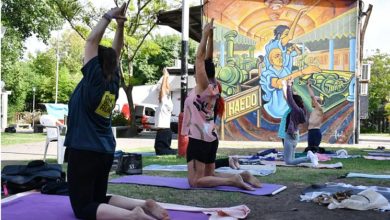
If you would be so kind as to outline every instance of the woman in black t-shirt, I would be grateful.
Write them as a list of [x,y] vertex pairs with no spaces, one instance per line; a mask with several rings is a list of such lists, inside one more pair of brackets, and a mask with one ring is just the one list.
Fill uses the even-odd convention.
[[[118,96],[119,84],[119,77],[118,73],[119,57],[123,44],[123,33],[126,5],[124,4],[120,7],[114,8],[107,12],[90,33],[86,42],[84,55],[83,78],[77,86],[71,97],[69,104],[68,129],[64,145],[68,147],[68,170],[67,168],[70,201],[76,218],[86,219],[142,219],[146,220],[155,219],[169,219],[167,211],[163,209],[153,200],[140,201],[117,195],[107,196],[108,175],[112,164],[116,144],[111,129],[111,114]],[[117,19],[117,28],[112,48],[103,47],[99,45],[105,30],[112,19]]]

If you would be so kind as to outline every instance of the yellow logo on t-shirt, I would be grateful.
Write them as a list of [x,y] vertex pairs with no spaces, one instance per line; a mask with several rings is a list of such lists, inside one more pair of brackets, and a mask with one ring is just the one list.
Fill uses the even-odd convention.
[[109,91],[105,91],[105,92],[102,97],[101,101],[98,107],[94,112],[101,116],[107,118],[109,118],[112,111],[115,106],[115,95],[110,93]]

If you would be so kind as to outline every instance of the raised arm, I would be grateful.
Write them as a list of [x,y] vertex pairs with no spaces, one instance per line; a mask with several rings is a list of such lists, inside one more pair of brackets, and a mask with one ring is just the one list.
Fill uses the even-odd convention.
[[105,13],[98,23],[93,29],[89,35],[86,41],[85,49],[84,54],[84,64],[85,64],[94,57],[98,55],[98,46],[107,27],[110,22],[113,18],[121,18],[120,13],[122,9],[117,7],[116,7]]
[[197,50],[196,60],[195,63],[196,67],[196,71],[197,87],[198,85],[200,91],[198,92],[202,92],[208,87],[209,83],[205,68],[205,60],[206,50],[207,40],[209,35],[213,28],[213,20],[212,18],[211,22],[205,25],[203,30],[202,37]]
[[[113,49],[115,50],[117,54],[118,61],[119,63],[119,59],[123,46],[124,24],[126,20],[118,17],[116,20],[117,24],[117,27],[114,39],[112,45]],[[121,9],[120,16],[124,18],[125,18],[125,16],[126,4],[123,4],[120,9]]]
[[213,57],[213,31],[212,29],[208,37],[206,56],[206,60],[209,59],[211,59],[212,61]]
[[300,10],[299,11],[290,27],[290,29],[287,37],[283,38],[281,43],[282,43],[283,46],[285,46],[293,39],[296,27],[298,22],[301,17],[308,9],[309,8],[304,8]]
[[292,110],[296,110],[296,111],[300,109],[298,105],[296,104],[294,99],[293,97],[293,93],[292,89],[293,79],[289,79],[287,82],[287,102],[289,106]]
[[170,92],[169,83],[168,78],[169,80],[169,74],[166,68],[164,68],[163,71],[163,77],[161,86],[159,94],[159,102],[162,102],[162,97],[166,95]]
[[322,108],[320,104],[319,102],[318,104],[318,102],[313,91],[311,87],[312,85],[310,79],[308,79],[307,82],[307,88],[310,96],[315,106],[315,108],[321,109]]
[[313,66],[309,66],[305,68],[305,69],[297,71],[285,77],[281,78],[272,78],[271,83],[271,85],[275,88],[282,89],[282,82],[283,80],[287,81],[289,79],[295,80],[294,79],[303,75],[310,75],[314,73],[317,73],[322,71],[319,67]]

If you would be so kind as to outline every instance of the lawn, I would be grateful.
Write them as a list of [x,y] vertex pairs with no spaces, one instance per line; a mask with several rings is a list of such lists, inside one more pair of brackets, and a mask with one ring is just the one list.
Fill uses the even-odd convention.
[[2,132],[1,135],[1,144],[2,146],[6,145],[28,143],[42,142],[45,141],[46,137],[46,134],[44,133],[8,133]]
[[[161,187],[154,187],[150,186],[110,184],[107,192],[139,199],[145,199],[152,198],[158,201],[172,203],[205,207],[214,207],[235,206],[241,204],[245,204],[251,209],[251,213],[247,219],[311,219],[315,216],[327,216],[327,219],[337,219],[344,220],[345,218],[356,219],[390,219],[390,213],[381,213],[374,211],[369,211],[361,212],[345,210],[329,210],[325,207],[312,203],[299,202],[299,195],[302,190],[312,184],[322,184],[328,182],[342,182],[357,185],[373,185],[390,187],[389,180],[368,179],[358,178],[338,178],[349,172],[360,172],[376,174],[390,174],[390,168],[389,161],[382,161],[368,160],[361,158],[354,159],[332,159],[331,163],[342,162],[344,166],[343,169],[329,170],[302,168],[296,168],[278,167],[276,173],[265,177],[258,177],[262,182],[280,184],[288,186],[286,190],[272,197],[260,196],[254,196],[233,192],[220,192],[209,190],[179,190]],[[150,156],[142,158],[144,167],[151,164],[186,164],[185,159],[174,156]],[[218,157],[222,157],[233,154],[245,154],[257,152],[259,149],[251,148],[220,148],[218,151]],[[186,172],[166,172],[144,171],[145,175],[175,176],[180,177],[186,177]],[[348,153],[366,155],[368,152],[363,152],[361,148],[348,148]],[[150,152],[153,148],[147,148],[133,149],[133,152]],[[119,177],[114,172],[110,172],[110,178]],[[2,166],[10,163],[7,161],[2,161]],[[67,166],[65,163],[62,168],[66,170]],[[55,162],[53,159],[48,162]],[[299,148],[297,152],[302,151]],[[27,163],[27,161],[18,163]]]
[[[344,166],[343,169],[332,170],[328,170],[304,168],[296,168],[278,167],[276,173],[265,177],[258,177],[262,182],[286,185],[289,188],[274,197],[253,196],[240,193],[224,192],[205,190],[179,190],[161,187],[154,187],[150,186],[110,184],[108,189],[110,193],[117,194],[142,199],[152,198],[164,202],[206,207],[216,207],[233,206],[241,204],[245,204],[251,209],[251,213],[247,219],[311,219],[315,216],[319,216],[328,217],[325,219],[337,219],[344,220],[344,218],[359,219],[390,219],[390,213],[385,214],[372,211],[360,212],[358,218],[354,212],[343,210],[329,210],[323,207],[313,203],[299,202],[299,195],[302,190],[312,184],[322,184],[328,182],[343,182],[355,185],[377,185],[390,187],[389,180],[367,179],[358,179],[354,178],[340,179],[338,178],[349,172],[359,172],[383,174],[390,174],[390,169],[389,162],[382,161],[366,160],[362,158],[354,159],[333,159],[331,163],[342,162]],[[152,164],[185,164],[185,159],[174,156],[164,156],[160,157],[143,157],[143,165],[146,166]],[[259,149],[219,149],[219,156],[223,156],[231,154],[244,154],[248,152],[255,152]],[[166,172],[144,171],[145,175],[175,176],[182,177],[186,177],[186,172]],[[360,149],[348,149],[349,154],[364,154]],[[114,178],[119,176],[112,173],[109,178]],[[290,211],[295,209],[299,211]]]

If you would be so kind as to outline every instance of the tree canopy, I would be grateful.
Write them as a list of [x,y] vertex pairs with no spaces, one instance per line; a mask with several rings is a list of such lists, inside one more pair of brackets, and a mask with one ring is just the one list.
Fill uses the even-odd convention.
[[383,110],[385,105],[390,102],[390,54],[381,53],[378,49],[375,54],[367,58],[368,61],[372,62],[371,69],[371,77],[369,87],[369,109],[370,113],[376,112],[381,109]]
[[[30,1],[28,8],[11,8],[26,2],[20,0],[7,3],[7,8],[3,8],[2,24],[8,29],[2,40],[2,78],[5,82],[7,90],[11,90],[10,103],[10,116],[19,111],[32,111],[32,88],[36,87],[36,103],[52,103],[55,99],[55,89],[57,54],[59,54],[59,82],[58,103],[67,103],[73,90],[82,77],[81,71],[85,40],[92,28],[107,9],[96,8],[89,2],[85,3],[75,0],[49,0],[44,4],[40,1]],[[161,76],[163,67],[174,65],[174,60],[180,58],[181,44],[180,35],[169,35],[151,34],[156,25],[156,15],[160,10],[168,7],[166,3],[156,0],[131,1],[127,14],[129,20],[126,24],[125,31],[124,49],[121,58],[125,86],[131,89],[134,85],[155,83]],[[48,45],[47,50],[39,52],[23,60],[22,56],[25,49],[23,45],[25,38],[32,35],[36,35]],[[112,22],[103,38],[101,43],[107,46],[111,46],[114,31],[117,23]],[[55,30],[67,22],[73,30],[64,31],[61,35],[50,37],[50,30]],[[45,19],[40,20],[45,27],[39,27],[34,21],[33,16],[41,16],[44,10],[50,10]],[[196,42],[190,41],[189,50],[189,62],[193,63],[196,46]],[[4,11],[18,11],[24,15],[14,20],[15,15],[9,16]],[[31,17],[23,18],[28,11]],[[34,12],[35,8],[39,11]]]

